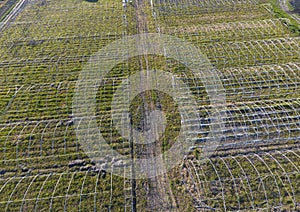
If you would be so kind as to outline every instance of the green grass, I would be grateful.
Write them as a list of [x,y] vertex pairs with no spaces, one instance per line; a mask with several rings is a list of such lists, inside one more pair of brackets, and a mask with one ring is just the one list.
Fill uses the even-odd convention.
[[300,34],[300,28],[298,22],[294,19],[288,14],[283,11],[278,4],[277,0],[271,0],[272,7],[272,11],[273,11],[275,17],[288,19],[289,20],[288,22],[284,21],[289,27],[292,32],[299,36]]

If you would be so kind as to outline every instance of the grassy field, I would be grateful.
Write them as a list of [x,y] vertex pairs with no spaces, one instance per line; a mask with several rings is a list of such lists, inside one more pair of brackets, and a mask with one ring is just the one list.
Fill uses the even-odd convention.
[[[208,57],[226,91],[226,116],[220,145],[210,158],[201,160],[202,146],[209,132],[211,106],[201,78],[194,75],[184,64],[167,57],[148,55],[143,59],[136,57],[115,65],[99,88],[97,95],[97,120],[102,134],[112,148],[125,155],[130,155],[130,142],[122,137],[112,124],[111,112],[111,102],[115,91],[124,79],[140,70],[147,65],[147,69],[163,69],[184,79],[195,97],[203,129],[198,135],[197,148],[188,155],[183,162],[167,174],[170,191],[164,192],[155,187],[153,181],[146,179],[136,181],[137,211],[163,210],[190,211],[215,209],[219,211],[258,210],[300,210],[300,152],[299,148],[300,132],[300,51],[299,26],[270,1],[265,0],[199,1],[164,1],[154,0],[152,8],[149,1],[144,1],[143,16],[147,24],[142,32],[159,33],[175,36],[196,46]],[[76,137],[72,111],[72,100],[79,75],[89,58],[105,46],[127,35],[142,33],[139,25],[140,15],[133,6],[128,6],[125,13],[121,1],[105,0],[94,1],[70,0],[30,0],[25,8],[9,26],[0,32],[0,202],[4,211],[60,211],[64,210],[99,211],[130,211],[132,202],[132,181],[103,171],[95,166],[85,153]],[[171,146],[179,132],[180,116],[172,99],[158,93],[151,92],[146,95],[149,105],[161,104],[167,115],[168,124],[165,135],[160,140],[163,152]],[[138,110],[143,98],[135,98],[132,104],[134,126],[140,127],[142,112]],[[160,202],[150,190],[167,194],[168,201]],[[70,161],[81,160],[81,165],[70,166]],[[145,147],[139,146],[136,155]],[[156,200],[152,205],[149,200]]]

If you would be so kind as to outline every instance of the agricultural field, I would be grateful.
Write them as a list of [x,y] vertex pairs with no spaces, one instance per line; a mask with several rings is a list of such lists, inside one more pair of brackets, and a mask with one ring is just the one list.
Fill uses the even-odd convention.
[[[0,29],[0,211],[208,211],[300,211],[300,32],[299,23],[286,13],[272,0],[137,0],[124,5],[122,1],[108,0],[25,0],[20,2]],[[77,133],[79,129],[92,128],[93,123],[76,118],[74,102],[81,101],[77,94],[80,83],[85,79],[82,73],[93,60],[113,62],[113,66],[105,76],[100,76],[102,81],[91,78],[95,94],[95,112],[88,119],[95,120],[98,131],[89,130],[83,139],[94,138],[101,134],[111,149],[130,159],[149,158],[171,150],[185,125],[190,130],[185,138],[189,148],[181,162],[168,171],[150,178],[134,179],[134,167],[124,165],[122,159],[90,157],[106,150],[98,149],[88,152]],[[101,49],[109,49],[112,43],[120,42],[139,34],[153,35],[155,33],[171,37],[190,46],[182,53],[179,44],[170,42],[174,49],[162,46],[156,47],[167,53],[158,55],[147,53],[129,58],[112,51],[97,55]],[[153,89],[143,90],[135,97],[126,78],[140,74],[141,78],[151,70],[162,70],[179,79],[187,85],[195,105],[184,94],[175,99],[166,93]],[[147,113],[163,111],[166,124],[163,135],[159,136],[154,144],[134,143],[123,135],[114,124],[115,118],[122,120],[124,105],[129,99],[130,126],[137,132],[146,132]],[[212,72],[218,77],[205,76],[193,72],[189,65],[198,64],[199,51],[206,57]],[[117,175],[106,169],[107,163],[102,161],[109,161],[113,168],[122,171]],[[112,103],[121,87],[124,94],[113,106]],[[211,148],[204,148],[211,145],[212,136],[216,136],[219,142]],[[168,56],[168,51],[178,53],[180,61]],[[184,92],[184,88],[174,80],[171,85]],[[216,101],[212,104],[211,95],[217,95],[223,102]],[[180,106],[184,108],[187,116],[181,115]],[[84,100],[88,101],[94,96],[83,96]],[[196,110],[197,118],[189,118]],[[217,109],[219,119],[213,119]],[[90,113],[88,108],[81,113]],[[122,57],[119,63],[118,56]]]

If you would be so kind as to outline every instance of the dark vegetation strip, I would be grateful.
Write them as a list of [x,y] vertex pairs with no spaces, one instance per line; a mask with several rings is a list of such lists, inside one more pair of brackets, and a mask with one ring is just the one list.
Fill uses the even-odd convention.
[[289,26],[290,30],[298,36],[300,36],[300,27],[297,21],[290,15],[281,9],[280,4],[279,6],[278,0],[270,0],[274,14],[276,18],[285,18],[289,20],[289,23],[286,23],[286,20],[281,20],[284,22]]

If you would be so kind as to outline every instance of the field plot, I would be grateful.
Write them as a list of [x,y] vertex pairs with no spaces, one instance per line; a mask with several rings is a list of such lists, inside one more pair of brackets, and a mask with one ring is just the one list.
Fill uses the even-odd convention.
[[[300,38],[287,18],[278,17],[267,0],[200,0],[138,0],[123,6],[122,1],[104,0],[93,1],[83,0],[26,0],[26,5],[0,32],[0,204],[3,211],[195,211],[221,211],[300,210],[300,152],[299,148],[300,134]],[[209,158],[201,158],[210,139],[213,109],[206,87],[209,80],[187,68],[187,58],[196,52],[181,53],[182,62],[166,56],[149,54],[130,58],[118,63],[103,77],[96,94],[95,119],[102,135],[111,149],[130,158],[147,158],[170,150],[181,131],[181,126],[188,126],[194,139],[190,146],[190,152],[178,165],[167,173],[148,179],[129,179],[124,176],[134,175],[134,168],[123,165],[123,161],[108,157],[95,160],[89,158],[76,134],[82,120],[77,120],[73,113],[73,99],[80,74],[92,56],[115,41],[141,33],[159,33],[173,36],[198,48],[209,60],[213,71],[219,76],[214,79],[221,83],[227,99],[219,114],[224,114],[219,124],[223,126],[216,132],[220,140],[215,150],[211,150]],[[115,94],[128,78],[144,70],[163,70],[175,76],[187,85],[197,105],[195,110],[184,95],[177,97],[188,113],[196,110],[199,115],[198,119],[186,119],[180,115],[177,102],[165,93],[154,90],[147,90],[133,97],[128,84],[124,87],[124,102],[120,101],[114,109],[111,105]],[[131,124],[138,132],[147,129],[145,113],[160,110],[164,112],[167,123],[164,134],[158,138],[156,144],[133,144],[119,132],[112,117],[112,113],[121,114],[124,108],[123,103],[130,99]],[[123,171],[121,177],[106,170],[106,160]],[[101,150],[94,150],[92,154],[100,154]],[[107,55],[115,56],[115,52],[108,52]],[[86,136],[96,136],[92,131]]]

